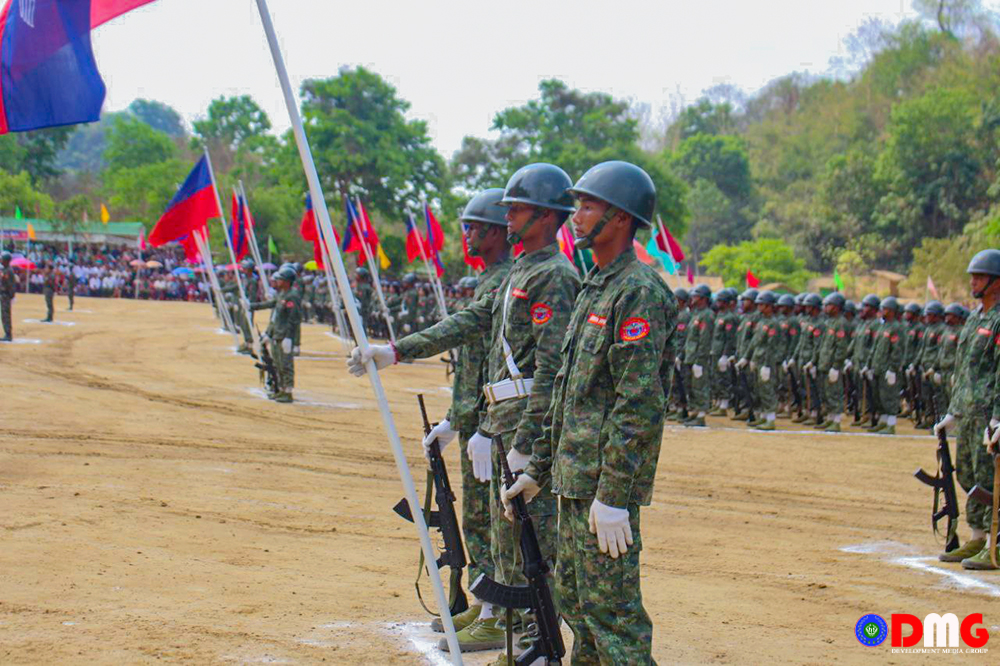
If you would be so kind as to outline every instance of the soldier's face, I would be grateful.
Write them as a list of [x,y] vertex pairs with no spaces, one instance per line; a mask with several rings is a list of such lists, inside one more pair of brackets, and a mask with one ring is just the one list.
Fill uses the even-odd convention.
[[481,251],[481,244],[485,239],[488,231],[486,223],[472,221],[464,223],[463,232],[465,236],[470,256],[479,256]]
[[839,314],[839,310],[836,306],[831,303],[824,306],[824,311],[826,315],[831,317],[835,317]]
[[1000,284],[1000,280],[994,280],[991,285],[990,281],[993,276],[982,274],[972,274],[970,278],[970,286],[972,294],[975,298],[982,299],[986,294],[988,290],[995,295]]
[[[604,215],[610,205],[600,200],[585,196],[580,198],[577,208],[571,219],[575,238],[584,238],[592,231]],[[599,238],[608,234],[608,228],[607,225],[597,237]]]
[[[520,235],[527,223],[536,213],[537,208],[526,204],[516,203],[508,207],[507,213],[505,217],[507,221],[508,233],[512,232]],[[529,237],[537,233],[538,227],[544,216],[543,214],[527,232]],[[524,240],[524,236],[520,237]]]

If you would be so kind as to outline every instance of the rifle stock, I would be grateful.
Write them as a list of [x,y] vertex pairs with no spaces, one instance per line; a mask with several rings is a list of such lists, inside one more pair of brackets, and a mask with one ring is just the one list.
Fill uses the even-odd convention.
[[[943,518],[947,518],[947,527],[945,549],[946,553],[959,547],[959,542],[957,534],[957,526],[959,514],[955,484],[953,465],[946,433],[942,429],[938,435],[937,457],[939,465],[939,471],[935,476],[931,476],[921,468],[914,473],[914,477],[919,481],[934,488],[934,498],[932,510],[932,528],[935,535],[939,533],[938,528],[938,522]],[[943,506],[939,507],[941,495],[945,496]]]

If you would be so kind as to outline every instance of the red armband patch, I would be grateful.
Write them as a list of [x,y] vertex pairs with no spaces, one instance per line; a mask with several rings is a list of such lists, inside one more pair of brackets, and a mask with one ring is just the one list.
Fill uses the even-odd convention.
[[517,288],[513,288],[511,294],[516,298],[525,299],[529,298],[527,292],[521,289]]
[[890,339],[890,343],[895,343],[899,340],[899,336],[897,335],[893,335]]
[[992,331],[989,329],[980,327],[977,332],[981,335],[992,336]]
[[682,331],[686,330],[687,324],[685,323],[679,323],[677,326],[677,330]]
[[816,337],[820,336],[823,332],[818,328],[813,328],[812,331],[813,336]]
[[289,300],[285,302],[285,307],[288,308],[292,308],[296,307],[294,301]]
[[537,325],[544,324],[550,320],[552,315],[552,309],[544,303],[537,303],[531,307],[532,322]]
[[846,337],[846,332],[841,330],[836,332],[836,337],[841,339],[845,337]]
[[767,331],[769,336],[775,336],[778,330],[772,327],[770,328],[766,328]]
[[[606,318],[597,315],[593,313],[588,316],[587,322],[602,327],[606,326]],[[680,328],[684,325],[679,325],[678,328]]]
[[725,330],[729,332],[732,328],[732,324],[730,323],[728,324],[726,324]]
[[619,335],[623,341],[629,342],[638,340],[646,337],[649,333],[651,328],[649,322],[642,318],[634,317],[626,320],[621,326],[619,330]]

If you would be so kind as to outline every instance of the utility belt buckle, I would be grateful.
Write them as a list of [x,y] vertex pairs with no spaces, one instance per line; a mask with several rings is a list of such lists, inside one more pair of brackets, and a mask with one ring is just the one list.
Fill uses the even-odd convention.
[[529,397],[533,383],[533,378],[528,378],[518,377],[511,379],[503,380],[499,382],[484,385],[483,389],[486,400],[488,404],[495,404],[509,400]]

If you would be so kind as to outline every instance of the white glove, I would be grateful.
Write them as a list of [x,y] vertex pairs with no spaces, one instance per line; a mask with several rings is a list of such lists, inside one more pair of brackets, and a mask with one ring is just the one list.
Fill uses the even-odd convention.
[[889,386],[894,386],[896,382],[896,374],[890,370],[886,370],[885,377],[886,381]]
[[788,369],[793,367],[797,364],[796,363],[794,358],[791,358],[786,361]]
[[374,360],[377,369],[382,369],[396,363],[396,353],[393,345],[370,345],[366,354],[362,355],[360,348],[356,347],[352,350],[351,354],[347,361],[349,372],[353,375],[359,377],[367,373],[365,366],[368,360]]
[[250,311],[250,304],[249,300],[245,298],[241,298],[240,301],[240,305],[243,309],[245,311]]
[[817,369],[815,365],[813,365],[810,361],[808,371],[811,377],[816,378],[817,374]]
[[939,372],[935,372],[933,375],[933,379],[934,383],[940,385],[942,382],[942,376]]
[[525,454],[518,452],[515,448],[511,447],[507,454],[507,461],[512,473],[522,472],[526,467],[531,458],[531,454]]
[[261,335],[260,340],[262,344],[270,344],[271,340],[270,336],[266,333],[265,333]]
[[952,429],[957,420],[952,414],[948,413],[943,417],[941,421],[936,424],[933,429],[935,435],[937,436],[942,430],[946,433]]
[[411,327],[410,324],[406,323],[408,324],[404,324],[403,328],[405,333],[409,333],[411,331]]
[[284,338],[281,342],[281,347],[282,351],[286,354],[290,354],[292,351],[292,338]]
[[915,373],[915,367],[912,363],[907,366],[906,370],[906,374],[908,377],[912,377]]
[[726,372],[728,365],[728,357],[724,355],[719,360],[717,366],[720,372]]
[[423,316],[419,316],[417,319],[418,323],[425,323],[425,319]]
[[782,366],[783,370],[787,371],[789,367],[789,360],[787,359],[783,361],[782,362]]
[[628,509],[617,508],[608,506],[602,503],[595,498],[591,504],[589,516],[589,524],[590,532],[597,535],[599,548],[602,553],[609,554],[614,559],[627,551],[627,546],[634,544],[630,526]]
[[851,359],[846,359],[844,363],[844,370],[846,371],[850,370],[853,366],[853,363]]
[[676,357],[674,362],[675,368],[676,370],[680,371],[681,369],[682,364],[680,358]]
[[807,361],[801,368],[805,371],[809,371],[813,368],[813,364],[814,365],[812,361]]
[[395,322],[395,320],[393,316],[391,315],[386,315],[385,317],[387,321],[387,322],[391,323]]
[[755,362],[751,360],[749,363],[749,368],[751,372],[752,372],[756,371],[756,367],[757,367]]
[[458,432],[452,429],[449,419],[444,419],[434,427],[424,438],[422,442],[425,458],[429,458],[428,450],[431,443],[436,439],[438,443],[440,451],[443,452],[448,444],[452,442],[457,436]]
[[866,377],[869,381],[873,381],[874,379],[874,374],[872,370],[867,368],[863,371]]
[[491,480],[492,476],[492,464],[491,460],[492,446],[492,439],[484,436],[477,432],[470,439],[467,446],[467,456],[473,464],[473,472],[476,479],[481,482],[487,482]]
[[762,382],[768,382],[770,378],[771,374],[771,369],[767,366],[763,366],[760,370],[760,378]]
[[517,478],[512,486],[501,493],[501,499],[504,509],[504,516],[509,521],[513,521],[513,512],[511,503],[511,499],[521,493],[526,504],[531,502],[540,491],[540,487],[536,480],[528,475],[522,473]]
[[997,450],[997,443],[1000,442],[1000,422],[996,419],[991,419],[989,429],[987,429],[987,434],[990,430],[994,431],[988,442],[984,441],[984,443],[988,449]]
[[746,366],[749,362],[748,359],[744,358],[740,358],[736,363],[736,368],[740,370]]
[[293,355],[297,355],[296,356],[300,354],[300,346],[295,346],[293,349]]
[[702,366],[693,363],[692,368],[693,377],[697,378],[701,378],[703,371]]
[[831,368],[828,374],[828,381],[830,384],[834,384],[838,381],[839,375],[839,371],[835,368]]

